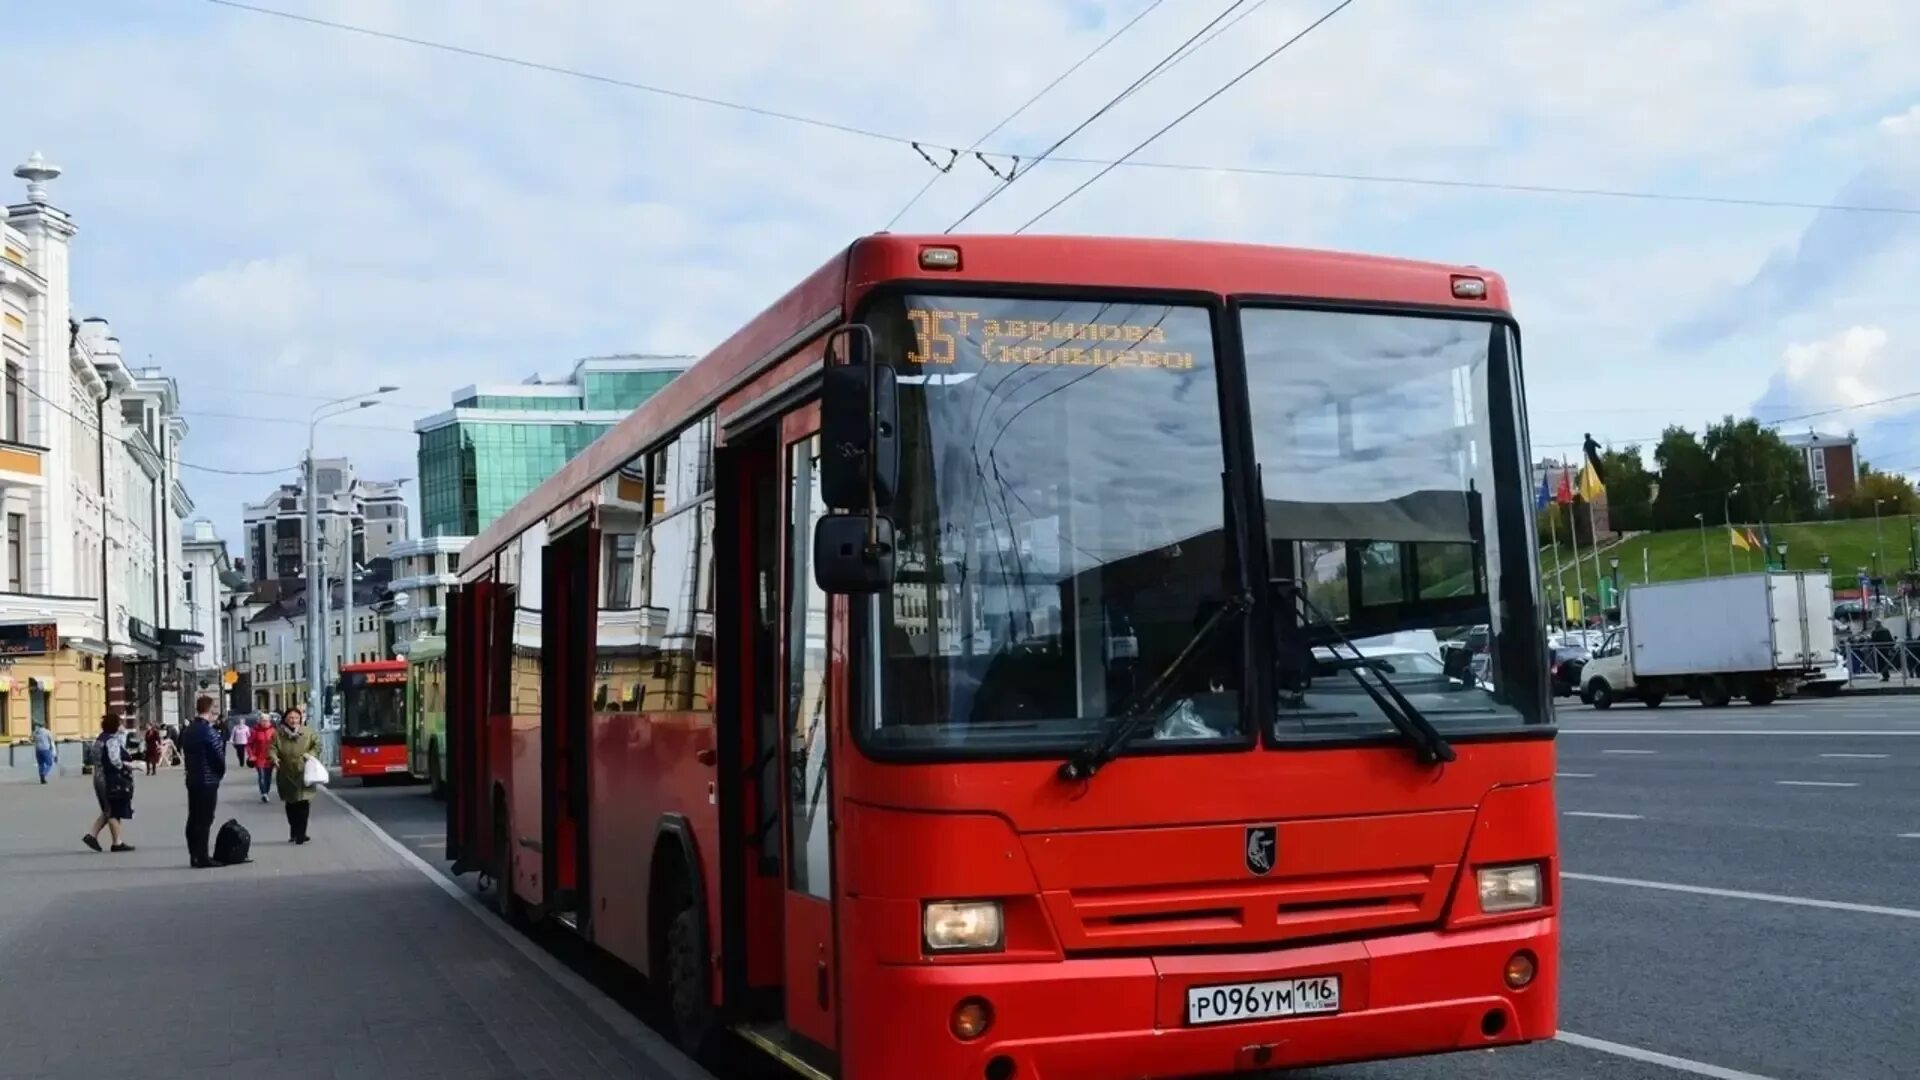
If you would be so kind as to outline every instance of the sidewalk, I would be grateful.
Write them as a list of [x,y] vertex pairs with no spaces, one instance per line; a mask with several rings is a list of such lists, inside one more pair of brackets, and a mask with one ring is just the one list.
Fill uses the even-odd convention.
[[280,803],[260,804],[251,773],[230,772],[216,821],[238,818],[253,834],[252,864],[197,871],[188,869],[184,838],[185,798],[179,771],[140,779],[127,838],[136,852],[96,855],[78,842],[96,812],[90,777],[0,786],[0,1077],[54,1080],[227,1080],[591,1077],[673,1078],[701,1075],[624,1024],[592,990],[553,974],[399,856],[331,798],[315,800],[308,846],[291,847]]

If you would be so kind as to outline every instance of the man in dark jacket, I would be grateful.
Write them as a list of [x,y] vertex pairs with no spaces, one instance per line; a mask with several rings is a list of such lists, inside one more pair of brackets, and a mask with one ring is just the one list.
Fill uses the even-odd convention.
[[203,694],[196,701],[196,717],[183,733],[181,745],[188,800],[188,812],[185,833],[191,864],[195,869],[216,866],[209,854],[209,836],[216,809],[218,791],[226,769],[225,741],[213,718],[214,700]]

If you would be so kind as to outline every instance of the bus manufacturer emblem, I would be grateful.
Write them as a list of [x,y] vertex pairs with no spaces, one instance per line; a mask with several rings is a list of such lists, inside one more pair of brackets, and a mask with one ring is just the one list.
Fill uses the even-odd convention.
[[1245,842],[1245,863],[1249,872],[1257,876],[1264,876],[1273,869],[1277,850],[1277,826],[1254,826],[1247,828]]

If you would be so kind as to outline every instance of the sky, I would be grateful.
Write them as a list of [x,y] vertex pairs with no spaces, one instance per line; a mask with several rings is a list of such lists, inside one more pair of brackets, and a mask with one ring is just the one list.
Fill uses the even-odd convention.
[[[857,235],[879,230],[934,173],[908,145],[233,9],[207,0],[94,0],[15,6],[0,70],[0,154],[39,151],[66,170],[50,194],[79,224],[72,265],[77,312],[110,318],[130,362],[158,364],[178,380],[191,432],[181,454],[188,464],[283,474],[237,477],[189,469],[187,490],[238,551],[240,507],[293,476],[316,404],[388,383],[386,403],[319,428],[319,454],[349,454],[371,478],[414,476],[413,420],[445,408],[455,387],[565,370],[579,357],[619,352],[702,353]],[[1141,153],[1142,161],[1920,209],[1920,73],[1905,45],[1920,39],[1920,6],[1903,0],[1621,0],[1605,4],[1359,0]],[[1619,446],[1731,414],[1773,419],[1847,409],[1787,428],[1856,429],[1875,464],[1920,475],[1920,397],[1862,410],[1847,407],[1920,389],[1920,216],[1540,194],[1199,170],[1119,168],[1052,213],[1034,231],[1187,237],[1353,250],[1486,266],[1506,275],[1522,330],[1535,454],[1573,455],[1584,432]],[[1219,14],[1228,0],[729,0],[649,5],[570,0],[262,0],[263,6],[955,147],[967,147],[1130,18],[1140,21],[984,145],[1031,158]],[[1325,12],[1333,0],[1240,0],[1228,30],[1084,129],[1059,154],[1115,158]],[[1012,231],[1093,174],[1095,165],[1047,161],[969,219],[964,231]],[[893,228],[939,232],[997,184],[964,155]]]

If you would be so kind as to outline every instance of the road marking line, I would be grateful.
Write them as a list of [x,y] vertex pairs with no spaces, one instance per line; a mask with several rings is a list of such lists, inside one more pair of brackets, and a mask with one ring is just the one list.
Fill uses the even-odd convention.
[[1676,1056],[1642,1048],[1565,1031],[1555,1035],[1556,1040],[1586,1049],[1651,1064],[1659,1065],[1682,1072],[1722,1080],[1771,1080],[1763,1075]]
[[439,839],[444,840],[444,833],[436,833],[432,834],[401,834],[398,838],[404,841],[422,841]]
[[1814,781],[1798,780],[1777,780],[1775,785],[1784,786],[1817,787],[1826,788],[1854,788],[1860,786],[1857,782]]
[[1897,838],[1910,839],[1920,839],[1920,832],[1915,833],[1909,833],[1899,834]]
[[1555,774],[1557,778],[1594,778],[1597,774],[1585,772],[1558,772]]
[[1617,755],[1653,755],[1658,753],[1658,751],[1645,749],[1604,749],[1602,754]]
[[1637,814],[1602,812],[1574,811],[1564,811],[1563,813],[1567,816],[1615,820],[1643,820],[1643,816]]
[[1890,755],[1882,753],[1823,753],[1818,756],[1823,758],[1840,759],[1853,759],[1872,760],[1887,759]]
[[1593,729],[1559,728],[1558,735],[1609,735],[1616,736],[1679,735],[1690,736],[1715,735],[1819,737],[1920,737],[1920,730],[1817,730],[1797,729],[1775,730],[1716,728],[1664,729],[1630,728],[1611,728]]
[[533,941],[506,924],[452,878],[440,872],[353,805],[323,785],[319,791],[371,832],[373,837],[453,899],[534,966],[574,996],[585,1007],[629,1043],[632,1048],[674,1080],[714,1080],[713,1075],[693,1062],[659,1035]]
[[1915,919],[1920,919],[1920,910],[1915,909],[1808,898],[1741,890],[1726,889],[1620,877],[1567,872],[1560,873],[1561,879],[1616,885],[1715,897],[1757,901],[1812,908]]

